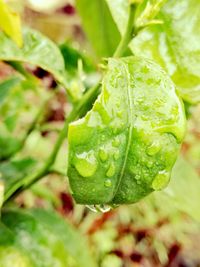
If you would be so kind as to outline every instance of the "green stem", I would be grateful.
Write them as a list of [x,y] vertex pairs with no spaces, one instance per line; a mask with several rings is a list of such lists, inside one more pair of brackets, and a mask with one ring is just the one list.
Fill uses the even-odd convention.
[[115,58],[123,56],[124,53],[127,48],[128,45],[133,37],[134,31],[134,22],[136,9],[137,5],[135,4],[130,4],[129,9],[129,13],[128,20],[125,32],[114,54],[114,56]]
[[44,164],[37,172],[25,177],[22,179],[6,192],[5,191],[4,199],[4,203],[6,202],[17,195],[22,191],[26,189],[36,182],[49,173],[51,167],[54,163],[59,150],[64,141],[67,136],[68,128],[70,122],[74,120],[79,116],[80,112],[82,109],[89,101],[95,95],[96,95],[99,89],[99,84],[89,89],[86,93],[73,109],[65,122],[63,127],[58,136],[57,140],[53,149],[50,155]]

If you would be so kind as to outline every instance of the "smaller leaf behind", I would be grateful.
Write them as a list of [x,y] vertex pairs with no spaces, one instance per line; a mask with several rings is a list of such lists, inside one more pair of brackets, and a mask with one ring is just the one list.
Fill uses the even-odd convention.
[[7,61],[12,61],[23,62],[28,63],[32,65],[38,66],[47,71],[51,73],[55,78],[60,83],[67,88],[67,85],[65,73],[65,66],[63,58],[61,53],[58,47],[50,40],[37,31],[27,28],[23,29],[23,39],[24,43],[23,47],[19,48],[11,39],[7,37],[5,33],[0,32],[0,60]]

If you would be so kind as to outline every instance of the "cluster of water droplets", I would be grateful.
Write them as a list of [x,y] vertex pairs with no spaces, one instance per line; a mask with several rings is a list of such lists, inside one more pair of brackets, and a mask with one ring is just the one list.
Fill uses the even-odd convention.
[[98,204],[94,205],[86,205],[87,208],[93,212],[97,212],[95,213],[100,212],[105,213],[113,209],[118,207],[120,205],[112,204],[113,205],[105,204]]
[[[170,172],[164,169],[159,171],[158,172],[154,178],[151,185],[154,190],[160,190],[164,188],[167,184],[169,182],[170,176]],[[153,156],[157,154],[161,149],[161,145],[160,142],[156,141],[154,141],[147,149],[147,151],[146,151],[149,156]]]
[[[108,188],[112,187],[112,177],[115,175],[116,171],[116,165],[115,161],[119,160],[120,154],[119,147],[120,143],[120,139],[119,137],[115,137],[112,141],[111,143],[103,145],[99,148],[98,152],[96,154],[95,151],[93,150],[88,151],[90,152],[85,152],[78,154],[75,155],[74,161],[74,165],[79,174],[83,177],[90,177],[94,175],[97,170],[99,162],[99,161],[95,155],[98,154],[100,160],[106,168],[105,173],[105,178],[104,185],[107,189]],[[100,205],[90,205],[86,206],[92,211],[97,212],[107,212],[114,207],[110,205],[98,204]]]
[[104,204],[101,204],[97,205],[86,205],[87,208],[94,212],[100,212],[105,213],[111,210],[112,208],[112,206]]

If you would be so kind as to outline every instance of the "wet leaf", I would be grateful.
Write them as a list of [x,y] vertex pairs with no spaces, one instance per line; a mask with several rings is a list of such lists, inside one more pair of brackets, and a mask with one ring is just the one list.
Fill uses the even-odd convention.
[[[160,25],[155,25],[147,28],[136,37],[135,37],[130,46],[133,54],[143,56],[154,60],[159,64],[167,71],[177,86],[181,96],[187,101],[193,103],[200,102],[200,23],[200,4],[198,0],[168,0],[157,18],[163,21],[164,23]],[[120,32],[123,33],[127,22],[128,1],[120,0],[117,1],[107,0],[109,6],[114,19],[119,28]]]
[[174,85],[168,76],[158,65],[151,61],[138,57],[129,57],[118,59],[109,59],[108,70],[103,80],[102,88],[102,92],[95,103],[91,111],[87,113],[85,117],[69,125],[69,163],[68,174],[74,197],[77,203],[92,204],[103,204],[107,203],[111,204],[134,203],[154,190],[162,190],[169,182],[171,169],[176,159],[185,130],[185,117],[182,104],[175,92]]

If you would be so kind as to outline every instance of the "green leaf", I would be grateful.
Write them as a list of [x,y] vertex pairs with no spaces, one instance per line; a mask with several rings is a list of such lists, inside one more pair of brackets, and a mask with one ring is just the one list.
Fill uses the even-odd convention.
[[16,151],[18,151],[21,146],[21,143],[22,141],[16,138],[12,137],[8,137],[2,136],[0,134],[0,161],[8,158],[13,155]]
[[[158,19],[162,20],[163,24],[149,27],[142,32],[136,37],[133,40],[130,46],[132,51],[135,55],[138,55],[153,59],[167,71],[177,86],[181,96],[187,101],[193,103],[200,102],[200,23],[200,4],[198,0],[168,0],[158,16]],[[109,6],[114,19],[119,28],[122,34],[127,23],[128,1],[120,0],[117,1],[107,0]]]
[[[3,234],[0,237],[0,266],[5,267],[10,267],[11,259],[15,256],[18,260],[12,262],[12,267],[53,267],[57,266],[62,267],[88,267],[88,266],[92,267],[96,266],[89,252],[86,241],[72,226],[57,215],[52,212],[48,212],[43,210],[34,210],[27,212],[16,210],[3,212],[2,221],[6,225],[7,229],[4,226],[0,225],[0,232],[6,231],[8,237],[10,236],[11,241],[9,245],[4,244],[1,240],[5,239]],[[5,253],[3,254],[4,250],[9,252],[7,257],[5,262]],[[24,263],[19,266],[18,261]]]
[[81,60],[83,65],[83,70],[86,72],[92,72],[96,71],[96,69],[90,58],[89,58],[78,50],[74,48],[67,43],[64,43],[59,46],[59,47],[64,59],[65,63],[65,67],[67,71],[73,74],[77,72],[78,66],[78,60]]
[[86,33],[88,38],[92,45],[98,57],[105,57],[112,56],[120,40],[120,35],[114,22],[111,15],[106,3],[105,0],[92,0],[94,1],[86,0],[76,0],[76,6],[80,16],[81,16],[82,22],[83,27]]
[[88,112],[84,118],[70,124],[68,137],[69,145],[69,162],[68,174],[74,197],[77,203],[94,204],[115,203],[113,204],[132,203],[137,201],[154,190],[159,190],[166,186],[169,180],[171,169],[176,159],[185,130],[185,117],[182,104],[177,96],[175,92],[174,85],[164,71],[155,62],[138,57],[128,57],[119,59],[109,59],[107,73],[103,79],[102,92],[90,112]]
[[15,41],[17,45],[21,47],[23,43],[22,39],[21,28],[21,23],[19,15],[14,12],[7,6],[3,0],[0,0],[0,28],[9,36]]
[[170,182],[168,186],[162,193],[158,192],[154,193],[156,198],[159,203],[163,203],[166,201],[172,203],[177,209],[182,211],[190,215],[191,217],[200,222],[200,211],[199,207],[200,199],[200,178],[194,168],[181,156],[177,161],[173,169],[172,173],[172,177]]
[[10,192],[11,189],[14,189],[16,184],[23,178],[29,174],[35,169],[37,161],[31,158],[23,158],[25,159],[17,160],[7,161],[0,163],[0,174],[1,182],[2,180],[5,187],[5,195]]
[[67,87],[66,83],[65,72],[65,67],[63,58],[60,52],[58,47],[50,40],[44,36],[40,33],[34,30],[27,28],[23,30],[23,40],[24,44],[22,48],[20,48],[10,39],[2,32],[0,32],[0,60],[9,61],[17,61],[24,62],[41,67],[43,69],[53,74],[56,79],[65,86]]
[[2,104],[4,100],[9,93],[12,88],[19,84],[21,80],[19,77],[12,77],[0,83],[0,104]]

